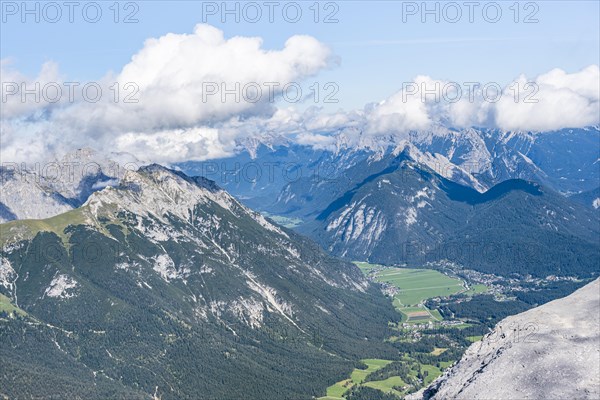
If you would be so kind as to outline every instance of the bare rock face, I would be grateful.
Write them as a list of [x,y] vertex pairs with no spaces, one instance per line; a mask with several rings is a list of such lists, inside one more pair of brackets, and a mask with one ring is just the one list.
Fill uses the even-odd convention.
[[82,205],[91,194],[108,186],[116,186],[120,180],[128,170],[137,170],[144,163],[128,153],[109,153],[105,154],[88,148],[82,148],[66,154],[61,158],[56,158],[44,163],[30,165],[7,162],[0,165],[0,223],[16,220],[29,219],[46,219],[66,212]]
[[600,399],[600,280],[598,279],[565,298],[556,300],[501,321],[491,333],[469,347],[461,360],[427,388],[407,398],[414,400],[483,399],[487,400],[534,399]]

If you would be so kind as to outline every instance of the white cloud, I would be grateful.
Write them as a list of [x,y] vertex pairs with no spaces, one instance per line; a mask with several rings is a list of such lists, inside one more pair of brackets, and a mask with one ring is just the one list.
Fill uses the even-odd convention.
[[[364,134],[375,136],[380,135],[403,135],[411,131],[430,129],[439,124],[457,128],[486,127],[507,130],[545,131],[588,126],[600,123],[600,108],[599,101],[600,91],[599,66],[593,65],[571,74],[557,68],[530,80],[522,75],[502,88],[501,84],[482,82],[477,88],[465,83],[436,80],[427,76],[417,76],[413,81],[402,85],[402,89],[383,101],[366,106],[362,113],[340,113],[317,117],[311,116],[311,123],[322,121],[351,121],[353,127],[361,126]],[[321,128],[327,128],[327,123],[316,124]],[[484,92],[484,86],[488,84],[488,89]],[[496,86],[501,93],[495,92]]]
[[168,163],[186,160],[199,160],[224,157],[233,154],[235,143],[228,144],[221,141],[218,129],[210,128],[192,128],[188,129],[167,130],[153,133],[127,133],[116,138],[116,150],[128,152],[134,149],[139,153],[143,154],[146,159]]
[[[128,152],[148,161],[168,163],[224,157],[233,154],[240,139],[268,134],[284,134],[295,137],[298,143],[332,149],[336,144],[329,134],[344,131],[345,145],[358,145],[371,136],[405,136],[409,131],[431,129],[440,124],[460,128],[479,126],[509,130],[549,130],[599,124],[599,69],[596,64],[573,74],[557,69],[534,78],[519,77],[503,88],[501,101],[493,103],[485,100],[480,90],[472,98],[463,90],[458,101],[452,101],[457,93],[444,81],[418,75],[409,86],[396,83],[400,90],[381,102],[365,105],[365,109],[324,114],[320,108],[312,107],[302,112],[292,107],[279,109],[269,97],[267,82],[279,82],[274,96],[280,97],[284,83],[299,82],[330,66],[332,58],[330,50],[311,36],[294,36],[289,38],[281,50],[263,50],[261,39],[256,37],[224,37],[223,32],[211,26],[200,24],[189,34],[170,34],[148,40],[117,75],[107,75],[99,80],[104,95],[98,103],[85,102],[79,93],[73,103],[21,102],[19,96],[14,96],[3,106],[1,126],[3,160],[16,161],[42,160],[46,157],[84,146]],[[258,102],[236,101],[231,94],[223,100],[219,93],[206,97],[206,83],[214,82],[230,88],[256,82],[264,90]],[[3,81],[24,82],[28,84],[64,81],[54,63],[45,64],[36,78],[24,77],[5,60],[1,64]],[[524,83],[532,81],[538,86],[537,103],[524,103],[526,93]],[[139,103],[122,102],[129,91],[123,87],[128,81],[137,84]],[[115,81],[120,83],[120,101],[115,103],[110,87]],[[516,83],[521,90],[519,102],[515,102],[512,89]],[[429,91],[436,87],[437,97]]]
[[[47,103],[22,104],[16,95],[2,115],[2,155],[8,158],[41,157],[50,150],[60,152],[63,148],[83,146],[112,147],[135,153],[146,159],[156,156],[155,161],[172,161],[176,159],[210,157],[227,153],[233,131],[228,125],[244,130],[236,120],[257,122],[255,117],[261,117],[266,122],[279,117],[274,101],[281,96],[284,85],[294,82],[299,83],[330,65],[331,53],[327,47],[312,37],[301,35],[290,37],[281,50],[262,49],[262,39],[257,37],[241,37],[225,38],[222,31],[209,25],[199,24],[191,34],[168,34],[158,38],[149,39],[116,76],[107,75],[97,82],[101,87],[103,95],[97,103],[86,102],[81,96],[76,96],[75,101],[50,107]],[[38,77],[30,80],[8,67],[7,61],[2,62],[2,74],[17,82],[59,80],[55,64],[45,64]],[[257,95],[252,89],[261,89],[261,95],[249,101],[231,95],[221,98],[222,89],[233,89],[239,86],[242,95]],[[136,87],[140,90],[134,98],[140,99],[137,103],[125,103],[123,98],[134,91]],[[109,88],[115,82],[119,83],[119,101],[115,101],[115,91]],[[212,95],[207,94],[207,87],[219,91]],[[23,151],[34,143],[38,144],[31,150]],[[207,145],[214,145],[215,149],[207,149]],[[130,82],[136,86],[125,87]],[[217,132],[215,126],[222,127]]]
[[[523,75],[516,80],[519,96],[519,101],[515,101],[514,93],[505,89],[506,95],[495,105],[495,117],[497,126],[502,129],[509,130],[531,130],[535,131],[554,130],[569,127],[580,127],[598,124],[600,116],[600,105],[599,101],[600,93],[600,75],[598,66],[590,66],[580,71],[571,74],[559,69],[555,69],[545,74],[539,76],[533,81],[539,90],[534,94],[535,87],[525,88],[527,80]],[[537,101],[533,102],[524,101],[526,95],[531,95],[529,101]]]
[[[222,31],[209,25],[200,24],[196,26],[193,34],[169,34],[157,39],[148,39],[143,47],[123,69],[117,78],[119,82],[135,82],[140,88],[140,102],[132,107],[133,113],[139,117],[127,124],[128,129],[146,130],[150,129],[188,127],[225,120],[238,115],[260,115],[269,116],[274,112],[271,92],[278,98],[284,85],[301,80],[317,73],[328,66],[331,54],[328,48],[310,36],[293,36],[287,40],[282,50],[270,51],[262,49],[262,39],[257,37],[236,37],[225,39]],[[237,101],[234,94],[223,96],[226,90],[233,90],[239,94]],[[243,94],[250,96],[252,101],[244,101]]]
[[296,143],[303,145],[307,145],[317,149],[321,149],[334,150],[336,145],[336,139],[334,136],[315,133],[309,132],[301,132],[296,138]]
[[97,190],[102,189],[109,186],[113,187],[118,185],[120,180],[116,179],[109,179],[109,180],[97,182],[92,185],[92,189]]
[[358,126],[364,119],[364,112],[361,110],[353,110],[349,112],[340,111],[336,113],[327,114],[323,114],[321,108],[317,107],[311,107],[304,112],[302,116],[304,128],[310,131],[325,131],[330,132],[341,129]]
[[[0,112],[0,118],[3,119],[15,118],[21,115],[31,115],[43,110],[48,107],[52,107],[63,102],[67,97],[58,97],[55,95],[56,91],[52,86],[62,81],[58,71],[58,66],[52,62],[47,62],[43,64],[39,73],[36,77],[32,78],[27,77],[14,68],[10,59],[2,59],[0,62],[0,76],[2,80],[0,87],[0,94],[2,105]],[[53,101],[57,98],[56,102]]]
[[377,134],[387,132],[404,132],[412,130],[426,129],[431,123],[426,103],[421,101],[417,95],[404,96],[405,91],[401,91],[378,104],[371,112],[367,114],[367,133]]

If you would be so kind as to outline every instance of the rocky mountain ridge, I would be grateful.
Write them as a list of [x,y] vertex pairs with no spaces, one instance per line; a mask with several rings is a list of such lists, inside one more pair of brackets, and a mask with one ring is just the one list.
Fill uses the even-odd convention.
[[198,394],[210,393],[213,398],[309,399],[322,394],[331,381],[351,371],[356,360],[393,351],[383,340],[387,334],[388,322],[400,318],[386,298],[353,265],[328,256],[316,244],[246,208],[213,182],[153,164],[124,174],[119,184],[94,192],[82,206],[46,220],[19,220],[1,224],[0,294],[19,314],[5,314],[0,307],[0,386],[4,395],[55,398],[69,398],[73,393],[88,398],[150,398],[153,394],[164,399],[198,398]]
[[463,400],[562,399],[596,399],[600,397],[600,280],[596,280],[566,297],[550,302],[520,314],[509,317],[500,322],[494,330],[469,347],[460,361],[449,369],[426,389],[409,396],[408,400]]
[[52,217],[82,205],[91,194],[108,186],[116,186],[127,170],[137,170],[143,163],[132,155],[125,153],[110,153],[105,155],[89,148],[82,148],[66,154],[61,157],[56,157],[45,163],[35,163],[31,165],[5,162],[0,166],[0,222],[23,219],[42,219]]

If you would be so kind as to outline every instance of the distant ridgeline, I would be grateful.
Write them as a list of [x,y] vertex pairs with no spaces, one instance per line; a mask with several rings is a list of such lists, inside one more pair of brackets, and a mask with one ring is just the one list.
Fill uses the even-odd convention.
[[545,132],[511,132],[476,128],[456,130],[440,126],[433,129],[405,134],[373,137],[350,128],[331,134],[331,145],[324,149],[301,145],[291,139],[276,135],[267,135],[240,143],[238,156],[223,159],[179,164],[183,170],[211,177],[250,206],[281,218],[294,219],[297,231],[310,236],[334,254],[352,260],[361,260],[387,264],[406,264],[417,266],[429,261],[450,260],[480,271],[503,275],[518,274],[544,277],[553,274],[591,277],[598,274],[599,247],[600,173],[597,160],[600,149],[600,130],[596,127]]
[[597,264],[600,254],[598,214],[590,208],[582,206],[539,184],[520,180],[507,180],[482,193],[444,178],[402,153],[397,168],[362,182],[335,200],[312,221],[307,222],[298,230],[309,234],[334,254],[351,259],[368,260],[375,263],[421,265],[429,261],[448,260],[479,271],[503,275],[515,273],[543,277],[550,275],[575,275],[587,277],[598,275]]

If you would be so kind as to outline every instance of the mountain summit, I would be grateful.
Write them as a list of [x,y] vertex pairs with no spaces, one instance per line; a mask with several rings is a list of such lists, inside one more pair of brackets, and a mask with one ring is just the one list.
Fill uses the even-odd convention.
[[89,148],[82,148],[66,154],[61,157],[55,157],[47,162],[30,165],[7,162],[3,162],[0,168],[0,222],[22,219],[40,219],[52,217],[82,205],[92,193],[112,185],[117,185],[120,178],[129,170],[137,170],[142,163],[133,156],[127,153],[112,153],[105,155]]

